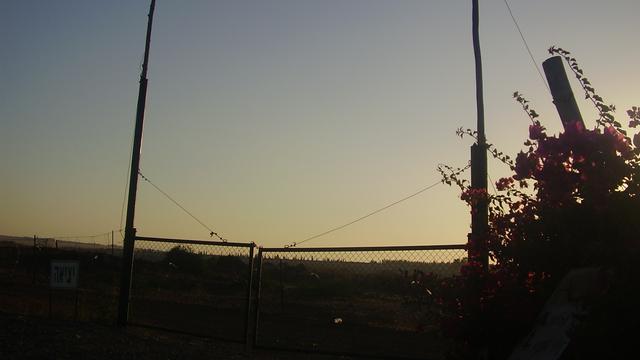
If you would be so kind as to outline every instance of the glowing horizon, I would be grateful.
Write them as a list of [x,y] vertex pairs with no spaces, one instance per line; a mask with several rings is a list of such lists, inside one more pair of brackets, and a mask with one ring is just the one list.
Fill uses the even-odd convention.
[[[364,0],[311,2],[276,0],[268,2],[231,1],[158,2],[151,47],[147,109],[141,167],[143,173],[215,231],[231,241],[280,246],[308,238],[358,218],[438,181],[437,163],[465,166],[471,143],[455,137],[455,128],[475,126],[474,70],[471,43],[471,2],[443,2]],[[7,56],[1,61],[0,116],[3,120],[0,132],[3,202],[0,218],[0,234],[27,236],[100,234],[120,227],[148,2],[112,3],[77,1],[58,3],[14,2],[2,5],[0,32]],[[604,100],[618,105],[618,120],[625,120],[624,110],[640,101],[633,84],[637,83],[634,17],[640,7],[634,0],[611,3],[571,0],[560,4],[550,1],[510,3],[539,65],[547,56],[546,49],[553,44],[571,50]],[[561,127],[551,100],[527,53],[503,3],[480,3],[487,139],[509,154],[517,152],[527,133],[528,119],[511,97],[513,90],[523,92],[540,114],[546,127],[556,133]],[[443,244],[465,243],[470,217],[455,188],[442,185],[356,224],[310,242],[308,246]],[[209,232],[141,179],[139,186],[136,226],[139,235],[206,239]],[[594,113],[573,81],[575,94],[588,127],[593,125]],[[490,176],[494,181],[508,170],[490,160]]]

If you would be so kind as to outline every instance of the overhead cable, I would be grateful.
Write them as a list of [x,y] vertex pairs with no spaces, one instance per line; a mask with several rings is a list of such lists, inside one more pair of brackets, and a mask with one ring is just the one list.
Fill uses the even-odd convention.
[[507,0],[504,0],[504,2],[521,38],[523,42],[533,64],[540,77],[548,92],[551,93],[549,86],[539,67],[538,66],[536,61],[524,36],[518,23],[513,13]]
[[209,231],[209,237],[215,237],[224,242],[228,240],[219,235],[219,234],[204,223],[173,198],[155,184],[148,178],[139,171],[140,177],[151,185],[168,199],[181,209],[201,225]]
[[433,188],[442,183],[442,181],[440,180],[403,198],[393,202],[369,213],[356,219],[339,226],[333,228],[318,234],[309,237],[300,241],[291,243],[291,244],[284,246],[287,247],[293,247],[307,242],[337,231],[354,224],[365,219],[383,211],[403,202],[412,198],[420,194]]

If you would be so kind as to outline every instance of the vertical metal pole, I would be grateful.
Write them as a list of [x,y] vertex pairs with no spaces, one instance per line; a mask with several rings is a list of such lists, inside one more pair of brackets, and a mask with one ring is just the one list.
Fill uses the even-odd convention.
[[[475,62],[476,84],[477,126],[477,142],[471,148],[471,185],[472,189],[483,190],[486,194],[487,186],[487,149],[484,116],[483,88],[482,69],[479,35],[479,9],[478,0],[473,0],[472,13],[473,42]],[[472,232],[469,236],[469,259],[480,263],[485,271],[488,269],[488,259],[486,239],[488,227],[488,201],[483,199],[472,204]]]
[[249,334],[250,326],[251,314],[252,306],[251,308],[252,298],[253,279],[254,265],[254,251],[255,243],[251,243],[249,254],[248,275],[248,283],[246,297],[246,307],[244,327],[245,345],[246,343],[247,348],[250,348],[250,332]]
[[280,298],[281,312],[284,312],[284,276],[283,263],[282,258],[279,259],[280,279]]
[[478,139],[478,143],[482,144],[486,143],[484,116],[483,89],[482,66],[479,33],[479,9],[478,0],[473,0],[472,18],[473,36],[473,41],[475,64],[476,86],[477,123]]
[[112,229],[111,236],[111,255],[114,256],[114,232]]
[[79,291],[78,287],[76,287],[75,292],[74,311],[74,321],[77,321],[78,319],[78,311],[79,295]]
[[256,264],[257,270],[256,278],[257,276],[256,292],[255,309],[254,307],[253,331],[252,338],[253,336],[252,344],[253,348],[257,346],[257,342],[259,319],[261,296],[262,275],[263,255],[262,248],[258,248],[257,266]]
[[49,287],[48,295],[49,304],[48,302],[49,313],[48,315],[49,319],[52,319],[52,289],[50,285]]
[[150,6],[148,17],[144,57],[140,78],[136,117],[129,183],[129,188],[125,234],[123,249],[123,263],[121,277],[117,324],[120,326],[126,326],[128,320],[129,310],[129,304],[131,285],[131,279],[133,268],[133,255],[136,232],[134,226],[135,209],[142,139],[147,85],[147,75],[150,43],[154,9],[155,9],[155,0],[152,0]]
[[36,246],[37,238],[35,234],[33,237],[32,262],[32,284],[36,284],[36,271],[37,265],[36,256],[36,252],[37,244]]
[[80,264],[78,264],[79,268],[78,269],[78,280],[76,286],[74,290],[75,291],[74,310],[74,321],[77,321],[78,319],[79,296],[79,291],[81,283],[81,279],[79,275],[80,273]]
[[[473,42],[475,62],[476,84],[477,126],[477,142],[471,146],[471,188],[487,195],[487,180],[488,176],[487,165],[487,147],[485,131],[482,68],[479,34],[479,9],[478,0],[473,0],[472,9],[472,20]],[[472,203],[472,214],[471,219],[472,231],[469,235],[468,242],[468,254],[469,260],[480,265],[482,274],[486,274],[488,267],[487,237],[488,231],[488,197],[482,196]],[[484,286],[484,276],[470,276],[467,286],[470,303],[472,307],[472,317],[477,320],[476,324],[482,327],[482,309],[480,305]],[[475,349],[477,358],[484,358],[484,345]],[[473,336],[482,337],[482,330],[478,328],[478,334]]]
[[[469,235],[468,251],[469,259],[480,264],[485,272],[488,268],[487,236],[488,232],[488,199],[482,197],[472,204],[472,216],[471,214],[472,231]],[[473,144],[471,147],[471,160],[472,164],[471,183],[471,188],[479,190],[487,191],[487,151],[486,144]]]

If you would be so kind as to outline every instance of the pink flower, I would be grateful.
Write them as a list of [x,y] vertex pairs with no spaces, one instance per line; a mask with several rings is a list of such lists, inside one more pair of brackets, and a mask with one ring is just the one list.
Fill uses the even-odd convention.
[[496,183],[496,187],[498,191],[505,191],[508,187],[509,189],[510,185],[514,183],[514,179],[511,177],[507,177],[509,178],[503,178],[499,179]]
[[476,204],[482,200],[486,200],[488,197],[487,191],[484,189],[478,189],[470,188],[466,190],[461,194],[461,200],[462,200],[468,203],[468,204],[472,206]]
[[612,138],[614,142],[614,146],[617,151],[622,151],[626,149],[628,145],[628,143],[624,135],[618,131],[618,130],[611,126],[606,126],[604,132],[605,134]]
[[566,123],[564,124],[566,133],[581,133],[585,130],[584,123],[581,121],[571,121],[573,122]]

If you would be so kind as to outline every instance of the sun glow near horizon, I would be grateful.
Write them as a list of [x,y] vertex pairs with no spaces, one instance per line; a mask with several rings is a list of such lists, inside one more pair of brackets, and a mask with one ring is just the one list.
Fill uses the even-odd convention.
[[[203,1],[186,4],[158,2],[151,47],[149,85],[142,164],[145,174],[213,229],[232,241],[253,241],[268,246],[282,246],[339,226],[406,196],[438,180],[437,163],[463,166],[468,162],[470,142],[455,138],[455,128],[475,126],[475,97],[470,25],[470,3],[409,1],[344,1],[306,2],[284,1],[267,2]],[[25,1],[2,5],[0,32],[8,56],[1,60],[0,116],[3,120],[0,136],[3,200],[0,216],[0,233],[20,235],[95,234],[119,228],[146,20],[146,3],[120,4],[72,1],[41,4]],[[638,104],[637,75],[632,24],[640,6],[635,2],[605,3],[573,0],[559,4],[549,1],[510,4],[539,63],[546,58],[546,48],[555,44],[572,51],[601,95],[618,106],[618,120],[625,120],[625,108]],[[553,133],[561,127],[549,95],[537,74],[502,2],[481,4],[481,26],[487,130],[488,139],[506,153],[516,154],[527,134],[528,121],[510,95],[516,90],[524,93]],[[360,222],[307,243],[312,246],[465,243],[470,214],[455,189],[442,185]],[[136,222],[139,234],[187,238],[207,238],[209,232],[146,183],[140,181]],[[574,83],[574,92],[588,127],[592,119],[592,110]],[[493,161],[488,172],[494,180],[509,171]]]

